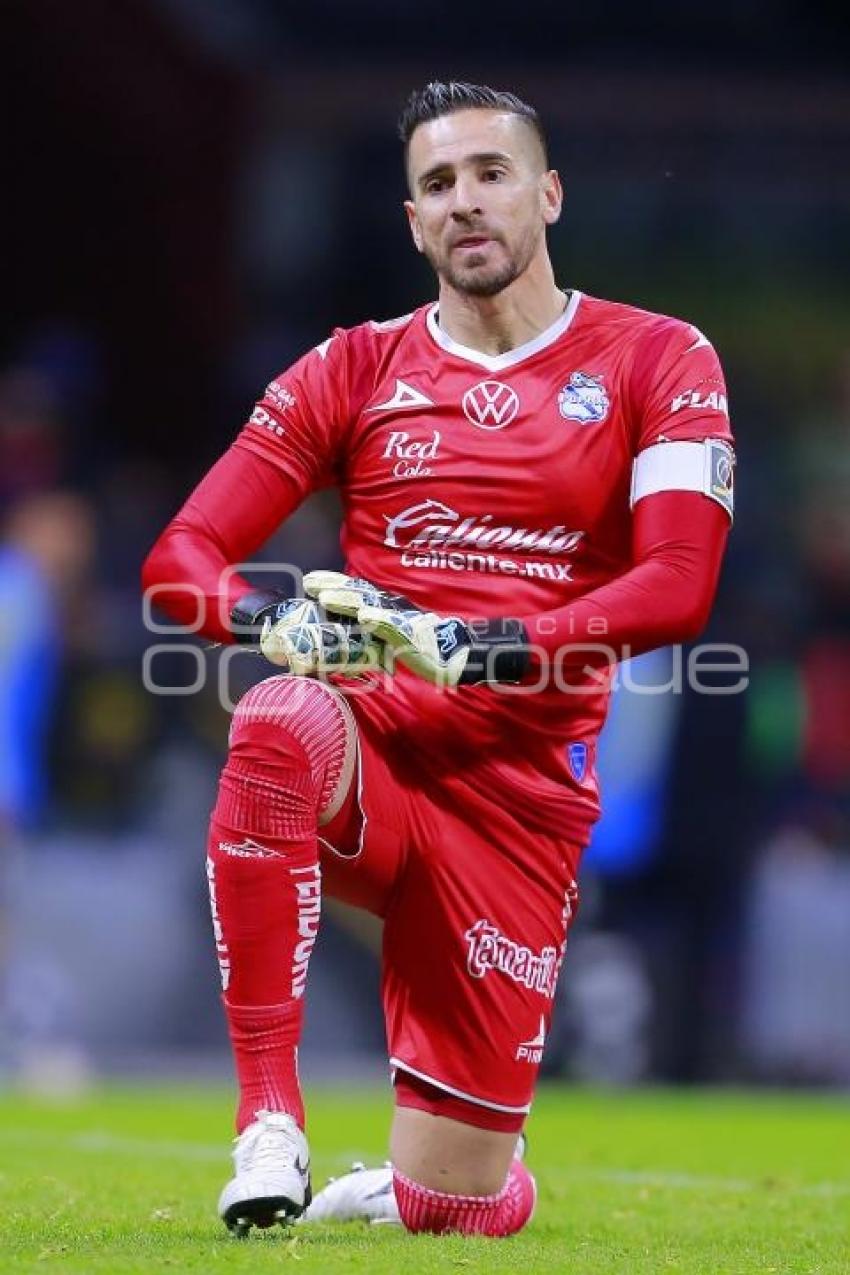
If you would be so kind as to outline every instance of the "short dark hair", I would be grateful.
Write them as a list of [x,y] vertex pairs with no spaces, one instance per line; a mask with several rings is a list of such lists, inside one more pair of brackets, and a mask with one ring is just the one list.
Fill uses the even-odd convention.
[[548,165],[548,146],[540,118],[536,110],[513,93],[494,89],[488,86],[458,81],[432,81],[423,88],[412,92],[399,116],[398,133],[407,153],[411,137],[419,125],[458,111],[470,109],[489,109],[514,114],[524,119],[536,134],[543,152],[544,162]]

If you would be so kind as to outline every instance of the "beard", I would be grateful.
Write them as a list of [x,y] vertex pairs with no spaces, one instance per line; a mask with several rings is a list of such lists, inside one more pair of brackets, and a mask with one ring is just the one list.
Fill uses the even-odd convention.
[[505,290],[523,271],[515,260],[509,260],[498,266],[483,268],[470,265],[456,271],[448,262],[440,269],[432,262],[439,275],[457,291],[466,295],[481,297],[492,297]]
[[525,237],[512,254],[508,252],[507,259],[487,267],[482,260],[480,265],[474,264],[474,259],[460,268],[453,265],[451,253],[441,254],[426,247],[425,255],[437,275],[459,293],[476,297],[492,297],[504,290],[525,272],[536,250],[539,234],[531,233]]

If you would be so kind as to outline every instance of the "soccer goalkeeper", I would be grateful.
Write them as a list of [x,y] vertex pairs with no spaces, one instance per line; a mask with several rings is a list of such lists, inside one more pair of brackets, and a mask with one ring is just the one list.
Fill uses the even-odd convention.
[[[732,451],[723,374],[708,339],[686,322],[565,290],[554,279],[545,237],[562,208],[537,112],[514,96],[476,85],[433,83],[411,97],[400,121],[410,195],[405,207],[414,243],[436,270],[439,299],[399,319],[338,331],[271,382],[241,434],[163,533],[146,562],[145,582],[176,619],[194,623],[199,596],[207,636],[255,644],[280,671],[249,691],[237,708],[209,835],[207,867],[224,1002],[239,1084],[234,1176],[221,1193],[220,1214],[234,1232],[296,1218],[392,1218],[411,1230],[509,1236],[525,1225],[534,1208],[534,1180],[517,1152],[547,1034],[569,923],[576,910],[578,862],[599,809],[594,756],[607,702],[607,671],[618,658],[697,636],[710,611],[732,512]],[[383,997],[396,1104],[388,1166],[347,1175],[312,1199],[297,1050],[323,891],[384,918]],[[308,573],[303,599],[257,590],[229,566],[246,560],[310,492],[334,482],[343,489],[345,573]]]

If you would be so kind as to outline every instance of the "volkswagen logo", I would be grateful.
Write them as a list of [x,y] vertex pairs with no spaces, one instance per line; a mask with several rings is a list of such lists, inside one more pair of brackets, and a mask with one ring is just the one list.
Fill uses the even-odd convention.
[[504,428],[514,420],[518,413],[520,404],[518,395],[510,386],[495,380],[484,380],[471,387],[463,396],[462,405],[465,416],[474,426],[487,430],[498,430]]

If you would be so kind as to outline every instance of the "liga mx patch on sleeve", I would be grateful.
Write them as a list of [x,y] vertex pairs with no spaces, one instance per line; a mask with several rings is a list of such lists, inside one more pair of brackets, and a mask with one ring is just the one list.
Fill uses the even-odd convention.
[[716,439],[707,439],[706,444],[707,458],[706,493],[720,504],[732,519],[734,515],[734,474],[735,458],[732,449],[725,443]]
[[735,462],[734,452],[727,442],[714,438],[690,441],[661,439],[638,454],[633,465],[630,505],[632,509],[639,500],[661,491],[691,491],[701,493],[720,504],[732,520],[734,510],[733,481]]

